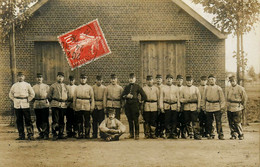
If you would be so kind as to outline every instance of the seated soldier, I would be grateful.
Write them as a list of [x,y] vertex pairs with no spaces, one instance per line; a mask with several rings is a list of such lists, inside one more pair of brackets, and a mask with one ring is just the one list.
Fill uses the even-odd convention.
[[115,110],[111,109],[113,110],[109,110],[109,116],[103,120],[99,127],[100,131],[100,137],[107,141],[115,141],[119,140],[119,137],[124,133],[125,133],[126,128],[119,120],[115,118]]

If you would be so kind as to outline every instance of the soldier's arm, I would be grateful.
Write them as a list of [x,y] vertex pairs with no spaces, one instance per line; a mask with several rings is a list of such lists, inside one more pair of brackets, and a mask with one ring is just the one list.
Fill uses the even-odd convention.
[[159,100],[160,98],[159,105],[161,110],[163,111],[163,97],[164,99],[163,94],[163,90],[164,92],[163,88],[161,89],[160,90],[160,96]]
[[147,100],[147,97],[142,87],[140,85],[139,88],[139,92],[141,95],[141,100],[143,101]]
[[95,101],[94,96],[94,92],[92,87],[90,87],[90,91],[91,105],[91,111],[93,111],[95,107]]
[[123,91],[124,91],[122,87],[120,87],[120,103],[122,108],[125,104],[125,100],[122,98]]
[[248,98],[248,97],[244,88],[242,88],[242,103],[244,107],[245,109],[247,104]]
[[116,120],[116,123],[119,125],[117,125],[119,128],[119,133],[125,133],[126,129],[126,126],[122,124],[123,123],[118,120]]
[[201,104],[202,110],[204,110],[205,112],[206,106],[206,89],[208,88],[205,88],[205,90],[203,92],[201,100]]
[[196,87],[197,101],[198,101],[197,106],[198,104],[198,108],[200,108],[201,102],[201,95],[199,89]]
[[14,85],[13,85],[10,90],[9,94],[9,98],[13,101],[14,99]]
[[33,100],[32,99],[35,97],[35,93],[30,84],[28,84],[28,88],[29,94],[28,100],[29,102]]
[[224,95],[223,91],[221,87],[218,88],[218,89],[220,100],[220,105],[221,109],[224,109],[225,108],[225,104],[226,104]]
[[107,119],[103,120],[99,127],[100,131],[105,132],[105,133],[109,131],[110,129],[106,127],[106,120]]
[[179,91],[178,96],[179,94],[179,99],[180,103],[183,103],[184,104],[188,102],[188,101],[186,98],[185,100],[184,91]]
[[73,108],[75,111],[76,107],[76,101],[77,93],[77,89],[76,87],[74,92],[73,99]]
[[157,98],[157,108],[160,109],[160,92],[158,88],[157,88],[156,92]]
[[50,86],[49,92],[48,93],[47,98],[51,103],[53,94],[54,89],[53,86]]
[[108,90],[107,92],[107,87],[105,87],[103,94],[103,105],[104,109],[105,109],[107,105],[106,104],[107,100],[107,96]]
[[127,87],[126,85],[121,96],[122,99],[126,99],[127,93]]

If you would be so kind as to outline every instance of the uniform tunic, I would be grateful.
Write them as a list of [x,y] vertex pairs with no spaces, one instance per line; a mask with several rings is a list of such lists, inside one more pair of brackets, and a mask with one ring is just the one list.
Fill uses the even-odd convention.
[[179,97],[179,91],[178,87],[173,85],[169,86],[170,85],[165,85],[162,89],[160,101],[160,106],[165,110],[178,110],[176,109],[180,106]]
[[82,85],[82,84],[78,86],[77,86],[74,93],[74,100],[73,98],[74,107],[75,111],[81,111],[81,110],[85,111],[89,111],[95,107],[94,96],[93,88],[89,85],[88,84]]
[[68,93],[68,98],[69,100],[68,107],[73,108],[73,99],[75,90],[77,86],[78,85],[67,85]]
[[53,84],[50,87],[50,89],[48,95],[48,99],[51,100],[51,107],[63,108],[67,108],[66,102],[68,99],[68,90],[65,84],[63,83],[59,83],[57,82]]
[[240,111],[244,109],[244,104],[246,104],[247,98],[246,92],[245,91],[243,87],[239,85],[237,85],[233,87],[233,86],[228,87],[226,92],[227,104],[227,110],[233,112]]
[[143,89],[147,97],[147,99],[144,105],[144,110],[145,112],[156,111],[158,110],[159,98],[159,89],[155,86],[150,86],[152,87],[146,86],[144,86]]
[[198,101],[196,102],[189,103],[189,102],[184,104],[184,110],[187,111],[197,111],[197,107],[201,105],[200,104],[201,96],[198,88],[192,85],[193,86],[187,87],[189,86],[184,86],[180,92],[180,100],[181,102],[187,100]]
[[206,87],[204,93],[202,100],[203,111],[204,110],[208,112],[212,112],[219,111],[225,107],[225,100],[224,95],[222,89],[222,88],[217,85],[213,85],[213,86],[210,85]]
[[111,129],[120,130],[120,133],[124,133],[126,129],[125,125],[123,125],[120,121],[115,118],[111,120],[112,119],[107,118],[106,119],[102,121],[101,125],[99,127],[101,131],[106,133],[107,132]]
[[118,84],[114,85],[110,84],[109,86],[108,84],[106,91],[105,89],[104,100],[104,106],[107,107],[117,108],[121,108],[121,97],[123,90],[123,88],[119,85]]
[[[208,85],[202,86],[201,84],[198,88],[201,96],[201,101],[202,101],[203,95],[205,90],[207,86]],[[200,107],[202,107],[202,102],[200,103]]]
[[33,86],[33,89],[35,93],[35,97],[34,106],[33,104],[34,108],[34,109],[38,109],[47,108],[49,107],[49,101],[47,100],[47,96],[50,88],[47,84],[41,83],[42,84],[37,84]]
[[92,86],[94,92],[95,102],[95,108],[99,110],[104,109],[104,103],[103,103],[105,91],[106,90],[106,86],[102,85],[99,86],[95,84],[95,85]]
[[10,100],[11,98],[14,103],[14,108],[17,109],[29,108],[29,102],[35,97],[35,93],[30,84],[26,82],[22,81],[24,82],[18,82],[14,84],[13,85],[10,90],[9,94]]

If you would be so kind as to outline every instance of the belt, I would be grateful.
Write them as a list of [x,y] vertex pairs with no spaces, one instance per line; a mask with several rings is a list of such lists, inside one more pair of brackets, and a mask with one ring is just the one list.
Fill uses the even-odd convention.
[[20,99],[28,99],[28,97],[15,97],[13,98]]
[[144,102],[153,103],[157,102],[157,100],[147,100]]
[[42,99],[38,98],[34,98],[34,100],[46,100],[46,98]]
[[90,100],[92,98],[78,98],[77,96],[77,99],[84,100]]
[[243,102],[239,101],[233,101],[229,100],[230,103],[238,103],[239,104]]
[[121,99],[106,99],[109,101],[121,101]]
[[209,103],[219,103],[221,101],[213,101],[205,100]]
[[66,102],[66,100],[59,99],[55,98],[51,99],[59,102]]
[[178,102],[172,102],[162,101],[165,103],[172,105],[172,104],[176,104]]
[[97,101],[102,102],[104,100],[94,100]]
[[197,104],[197,100],[196,102],[187,102],[190,104]]

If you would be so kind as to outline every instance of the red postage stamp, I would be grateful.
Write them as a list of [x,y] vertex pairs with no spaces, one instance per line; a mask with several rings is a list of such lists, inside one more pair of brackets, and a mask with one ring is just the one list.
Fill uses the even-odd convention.
[[111,52],[104,35],[97,19],[95,20],[90,22],[84,25],[79,27],[76,29],[66,33],[58,37],[59,42],[62,47],[64,52],[65,52],[67,60],[72,70],[83,65],[88,64],[102,57],[111,53]]

